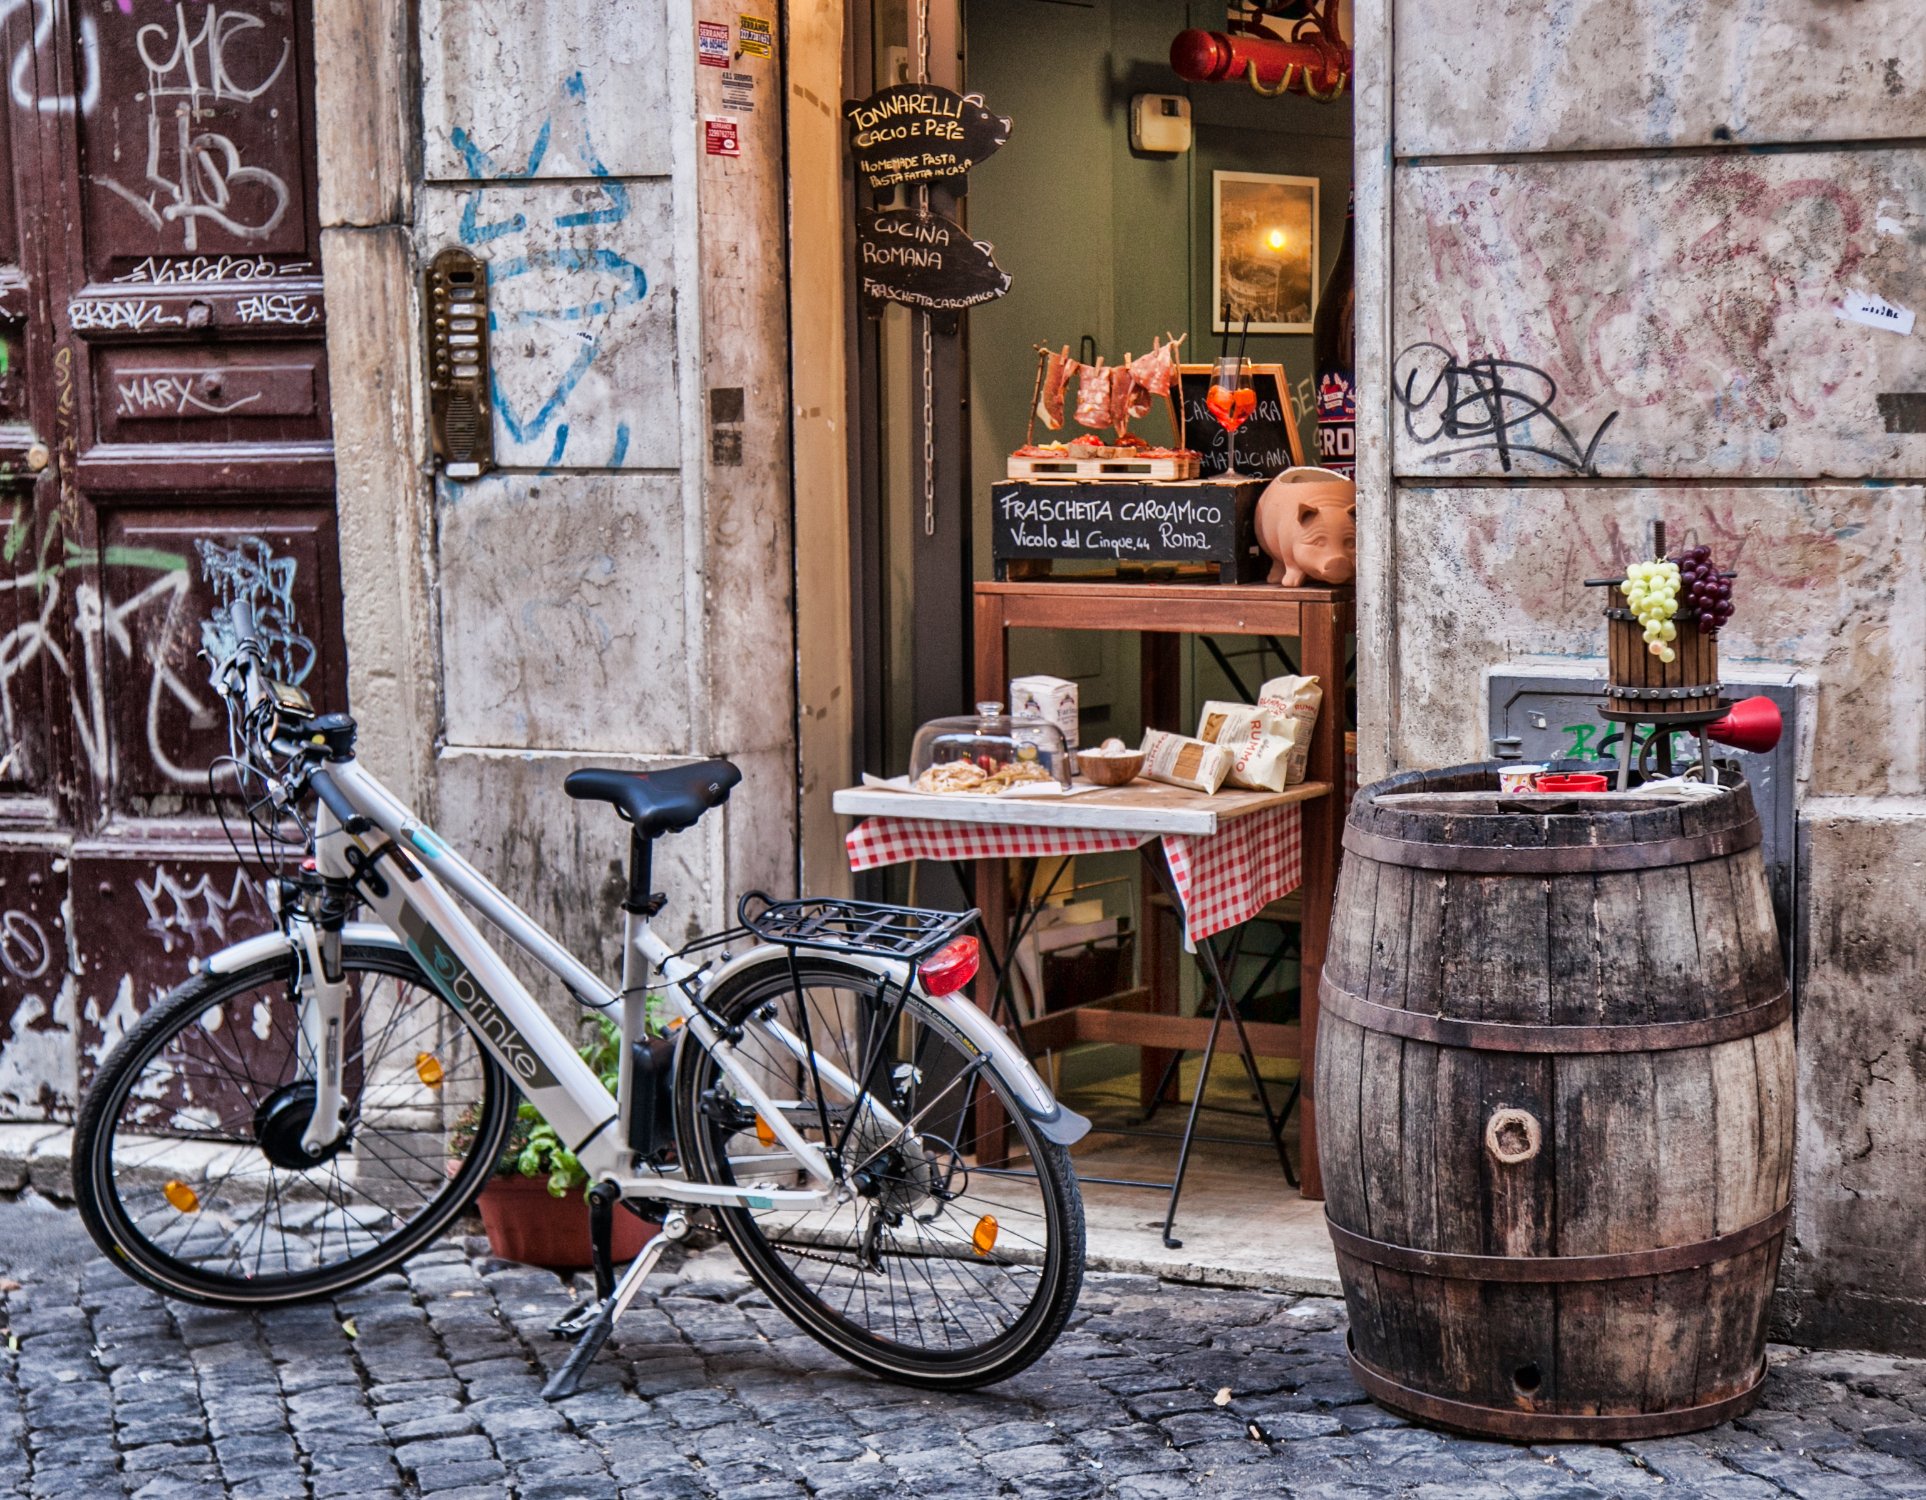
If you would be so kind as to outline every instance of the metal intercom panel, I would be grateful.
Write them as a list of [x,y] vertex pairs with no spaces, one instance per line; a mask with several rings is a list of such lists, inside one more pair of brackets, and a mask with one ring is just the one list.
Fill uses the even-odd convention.
[[474,479],[493,467],[491,414],[489,404],[488,282],[486,264],[464,249],[449,247],[436,255],[426,274],[424,313],[430,368],[429,389],[434,450],[444,476],[457,479]]
[[[1493,758],[1534,763],[1565,759],[1617,761],[1622,726],[1600,717],[1605,682],[1602,676],[1560,675],[1520,671],[1492,671],[1488,676],[1490,745]],[[1713,743],[1714,759],[1734,763],[1751,785],[1761,825],[1762,849],[1783,945],[1789,954],[1797,903],[1797,865],[1796,788],[1799,690],[1795,682],[1725,682],[1725,693],[1733,699],[1764,695],[1775,703],[1784,719],[1784,732],[1775,750],[1756,755]],[[1673,765],[1696,765],[1699,755],[1698,739],[1688,731],[1673,731]]]

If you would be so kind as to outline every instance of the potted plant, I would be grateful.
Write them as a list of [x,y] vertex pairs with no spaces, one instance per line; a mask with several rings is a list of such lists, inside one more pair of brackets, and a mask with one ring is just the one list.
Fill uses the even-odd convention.
[[[493,1176],[476,1202],[494,1255],[500,1258],[560,1271],[587,1268],[592,1262],[586,1194],[588,1179],[578,1160],[530,1102],[520,1101]],[[578,1050],[613,1094],[616,1087],[620,1050],[619,1030],[606,1018],[596,1017],[597,1035]],[[619,1207],[613,1221],[612,1252],[617,1263],[633,1259],[658,1231],[658,1227]],[[473,1121],[465,1116],[454,1131],[458,1146],[472,1140]]]

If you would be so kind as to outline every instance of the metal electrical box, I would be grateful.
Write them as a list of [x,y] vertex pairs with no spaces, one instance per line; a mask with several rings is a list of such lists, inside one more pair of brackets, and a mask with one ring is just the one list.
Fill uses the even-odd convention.
[[489,406],[488,280],[486,264],[465,250],[452,247],[437,253],[426,274],[423,312],[429,361],[429,390],[433,444],[443,475],[456,479],[474,479],[493,468],[491,412]]
[[[1531,763],[1567,759],[1616,763],[1622,726],[1602,718],[1604,677],[1499,669],[1488,674],[1490,746],[1493,758]],[[1797,837],[1795,795],[1799,694],[1797,684],[1783,679],[1776,682],[1725,682],[1725,694],[1733,700],[1762,695],[1774,701],[1784,719],[1784,732],[1777,747],[1767,754],[1751,754],[1713,743],[1713,759],[1734,763],[1750,784],[1761,824],[1762,850],[1784,951],[1789,954],[1797,903]],[[1698,739],[1688,731],[1674,731],[1673,764],[1696,764],[1699,754]]]

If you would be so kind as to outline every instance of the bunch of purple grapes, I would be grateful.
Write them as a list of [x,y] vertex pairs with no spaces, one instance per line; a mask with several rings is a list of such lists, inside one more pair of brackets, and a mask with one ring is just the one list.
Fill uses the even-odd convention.
[[1709,548],[1700,545],[1670,558],[1679,567],[1681,579],[1681,607],[1689,612],[1702,632],[1715,637],[1722,625],[1733,616],[1732,583],[1712,563]]

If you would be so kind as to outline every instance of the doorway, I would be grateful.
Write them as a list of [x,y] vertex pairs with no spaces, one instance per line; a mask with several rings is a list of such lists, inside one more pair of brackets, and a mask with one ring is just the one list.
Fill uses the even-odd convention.
[[251,602],[279,676],[327,703],[346,699],[315,174],[311,0],[246,0],[227,6],[138,7],[47,1],[10,8],[0,29],[9,85],[0,126],[0,519],[0,1043],[0,1118],[65,1117],[99,1057],[153,999],[185,978],[190,960],[271,924],[257,882],[238,864],[217,816],[208,773],[226,749],[225,716],[198,654],[221,643],[220,612],[239,598]]

